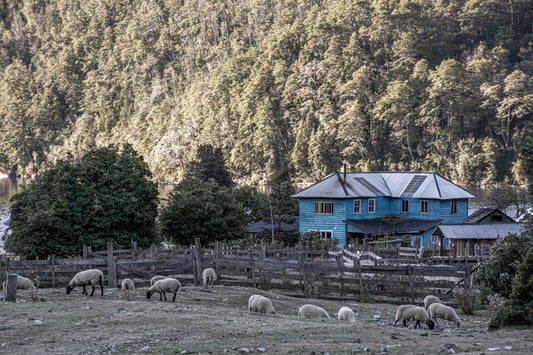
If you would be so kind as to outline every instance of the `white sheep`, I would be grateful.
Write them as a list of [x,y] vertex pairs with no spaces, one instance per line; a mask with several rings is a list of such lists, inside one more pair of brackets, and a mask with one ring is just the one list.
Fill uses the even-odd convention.
[[177,279],[173,278],[165,278],[154,283],[154,285],[149,288],[147,292],[147,299],[150,299],[151,295],[157,291],[160,295],[160,300],[164,299],[167,300],[166,296],[166,292],[170,292],[174,294],[172,302],[175,302],[178,292],[181,287],[181,283]]
[[134,297],[136,292],[134,283],[131,279],[127,278],[125,278],[122,282],[121,287],[125,297],[128,302],[131,298],[132,295]]
[[150,284],[152,287],[155,283],[156,282],[160,280],[168,278],[165,276],[157,275],[153,277],[152,276],[150,283]]
[[401,319],[403,321],[403,325],[406,326],[406,322],[414,319],[416,322],[414,328],[421,328],[421,323],[426,323],[429,329],[434,329],[434,322],[430,318],[423,307],[416,306],[412,305],[403,305],[398,307],[395,319],[396,320],[394,326],[396,326]]
[[432,303],[428,308],[428,315],[438,326],[437,319],[441,318],[447,321],[447,326],[449,326],[448,321],[451,321],[455,323],[457,328],[459,328],[461,322],[454,309],[441,303]]
[[429,306],[433,303],[442,303],[439,297],[432,295],[427,295],[424,299],[424,307],[427,312]]
[[[23,277],[19,275],[17,275],[16,284],[16,289],[29,290],[33,290],[36,288],[32,281],[28,278]],[[7,284],[7,280],[3,282],[3,289],[6,291]]]
[[322,308],[318,306],[310,304],[306,304],[300,307],[299,308],[298,315],[299,317],[310,318],[326,318],[331,319],[331,318],[327,312]]
[[209,286],[213,285],[217,278],[216,271],[212,268],[207,268],[203,270],[202,275],[202,286],[204,289],[209,287]]
[[261,295],[255,294],[251,296],[250,297],[248,303],[248,311],[251,312],[255,312],[269,314],[275,314],[275,311],[272,305],[272,303],[270,299]]
[[69,294],[74,288],[78,286],[82,286],[83,288],[82,294],[89,294],[84,286],[92,285],[92,292],[90,296],[93,296],[96,286],[96,285],[100,285],[101,289],[101,296],[103,296],[103,285],[104,275],[102,271],[98,269],[91,269],[83,271],[77,273],[66,287],[66,293]]
[[355,315],[352,309],[348,307],[341,307],[338,312],[338,319],[343,321],[356,322]]

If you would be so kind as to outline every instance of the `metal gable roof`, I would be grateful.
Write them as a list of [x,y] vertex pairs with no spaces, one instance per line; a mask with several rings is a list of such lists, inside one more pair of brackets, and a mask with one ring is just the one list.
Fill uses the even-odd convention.
[[525,228],[526,223],[490,223],[486,224],[464,224],[442,225],[438,227],[446,239],[496,239],[499,237],[504,237],[511,233],[520,234]]
[[293,195],[293,197],[302,198],[343,198],[366,197],[385,196],[398,198],[403,197],[407,197],[448,200],[449,199],[455,199],[476,197],[467,191],[445,179],[433,172],[389,172],[367,173],[335,173],[329,175],[321,181]]

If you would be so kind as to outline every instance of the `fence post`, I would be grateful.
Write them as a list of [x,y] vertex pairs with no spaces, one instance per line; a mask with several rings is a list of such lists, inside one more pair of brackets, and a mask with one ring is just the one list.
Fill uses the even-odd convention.
[[151,260],[151,272],[153,273],[157,273],[157,268],[156,264],[157,258],[157,253],[158,251],[156,245],[152,244],[150,250],[151,254],[150,258]]
[[84,259],[88,258],[88,247],[85,245],[83,245],[83,257]]
[[361,263],[360,259],[357,259],[357,270],[359,281],[360,299],[360,301],[362,301],[364,296],[364,292],[362,276],[362,270]]
[[115,259],[113,255],[113,243],[109,242],[107,244],[107,258],[108,280],[108,287],[111,288],[117,288],[117,273]]
[[195,238],[195,247],[196,253],[195,257],[196,263],[195,261],[196,271],[195,284],[197,287],[200,283],[201,276],[202,270],[201,259],[201,255],[200,238]]
[[55,288],[56,286],[56,274],[55,257],[57,255],[53,254],[51,256],[52,274],[52,288]]
[[412,266],[410,265],[408,265],[407,268],[409,279],[410,293],[411,299],[411,303],[414,303],[414,288],[412,276]]
[[465,289],[470,290],[472,286],[471,269],[470,263],[469,265],[468,262],[465,266],[465,274],[464,285]]
[[7,275],[6,296],[5,301],[10,302],[16,302],[16,295],[17,279],[18,275],[16,274],[9,274]]
[[307,282],[307,278],[305,264],[304,256],[303,252],[300,251],[299,255],[298,256],[299,260],[300,272],[302,277],[303,289],[304,296],[305,298],[309,298],[308,287]]
[[344,264],[342,260],[342,256],[339,254],[337,254],[336,257],[337,266],[339,270],[338,272],[339,274],[338,279],[339,277],[340,289],[340,296],[343,297],[344,297],[345,293],[345,285],[343,276],[344,274],[344,269],[343,271]]
[[248,254],[250,262],[250,273],[249,277],[251,278],[253,287],[257,287],[255,279],[255,275],[254,262],[253,254],[251,250],[249,250]]
[[131,242],[132,244],[132,251],[131,249],[132,259],[135,260],[136,260],[138,251],[137,248],[137,242],[132,240]]

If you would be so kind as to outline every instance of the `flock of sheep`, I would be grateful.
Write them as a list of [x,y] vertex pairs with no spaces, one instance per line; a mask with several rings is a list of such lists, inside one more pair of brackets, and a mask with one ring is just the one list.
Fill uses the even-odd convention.
[[[415,321],[415,328],[421,328],[421,323],[425,323],[429,329],[434,329],[438,319],[442,319],[448,322],[455,322],[457,329],[460,325],[460,319],[452,308],[441,303],[439,298],[429,294],[424,300],[424,307],[412,305],[403,305],[398,307],[395,319],[395,327],[401,320],[406,327],[408,321]],[[93,269],[78,272],[65,288],[68,295],[77,286],[83,287],[82,294],[88,294],[86,286],[92,286],[91,297],[95,293],[96,286],[100,286],[102,297],[104,276],[101,270]],[[181,286],[180,280],[163,276],[154,276],[151,280],[151,285],[146,294],[149,300],[154,293],[159,293],[160,300],[167,300],[166,293],[172,293],[174,303]],[[248,311],[266,314],[272,314],[276,313],[270,299],[261,295],[255,294],[248,299]],[[306,304],[298,308],[298,316],[304,318],[331,318],[327,311],[320,307],[312,304]],[[213,285],[217,277],[213,268],[206,268],[202,274],[202,285],[204,289]],[[135,285],[131,279],[127,278],[122,281],[121,288],[128,302],[135,293]],[[351,308],[343,306],[338,310],[337,318],[342,321],[355,322],[355,314]],[[31,280],[21,276],[17,276],[17,289],[36,289]],[[6,286],[4,281],[4,291]]]

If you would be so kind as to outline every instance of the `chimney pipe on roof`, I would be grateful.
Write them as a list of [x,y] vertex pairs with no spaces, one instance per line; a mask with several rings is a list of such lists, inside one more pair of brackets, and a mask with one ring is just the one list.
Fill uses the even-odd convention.
[[344,162],[343,167],[344,172],[343,175],[344,182],[346,185],[346,165]]

